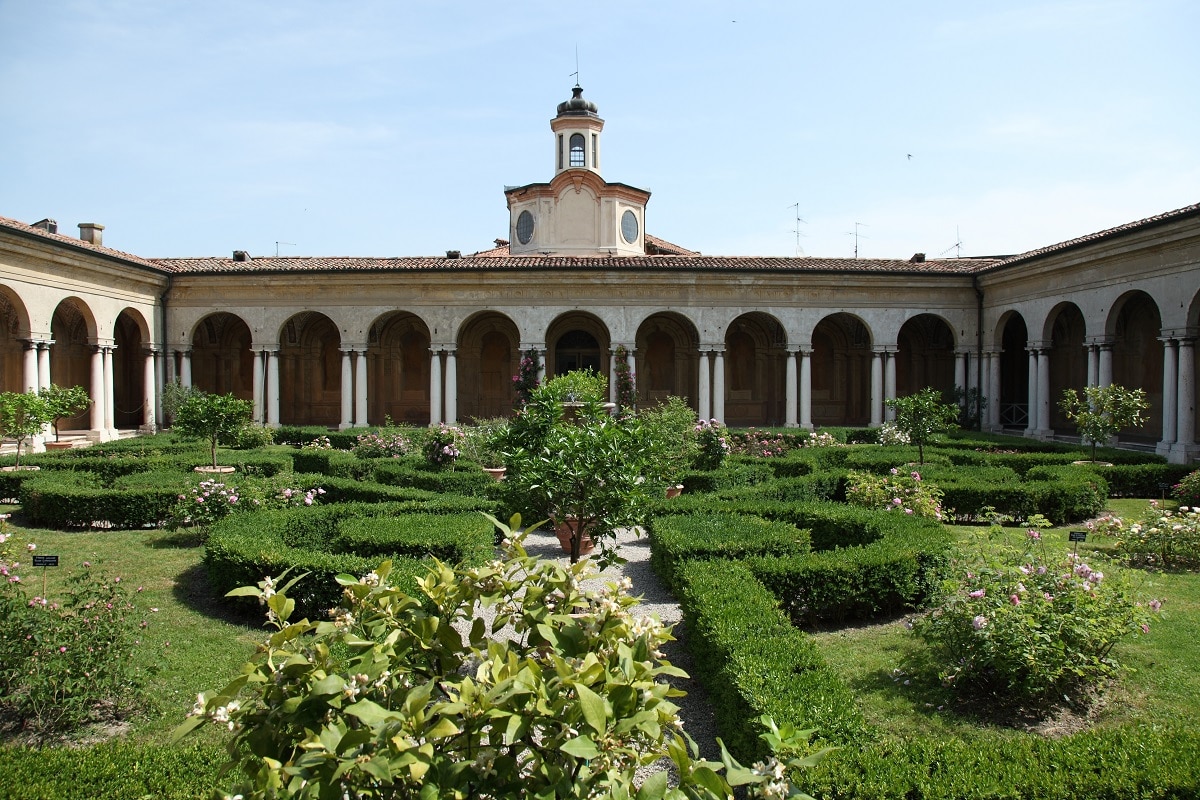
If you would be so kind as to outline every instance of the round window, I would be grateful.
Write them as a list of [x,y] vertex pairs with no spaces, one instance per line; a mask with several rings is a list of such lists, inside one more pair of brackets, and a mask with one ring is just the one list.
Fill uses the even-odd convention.
[[531,241],[534,228],[534,218],[531,212],[527,210],[523,210],[518,217],[516,227],[516,232],[517,238],[520,244],[525,245]]
[[626,210],[622,216],[621,225],[621,231],[623,239],[629,244],[633,244],[637,242],[639,231],[639,224],[637,216],[632,210]]

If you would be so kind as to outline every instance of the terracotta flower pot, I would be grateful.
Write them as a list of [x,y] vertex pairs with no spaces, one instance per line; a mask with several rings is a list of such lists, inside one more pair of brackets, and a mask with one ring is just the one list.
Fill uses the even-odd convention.
[[677,485],[667,487],[665,491],[667,499],[678,497],[682,492],[685,487],[681,484],[675,484]]
[[497,482],[504,480],[506,469],[505,467],[491,468],[484,467],[483,471],[493,478]]
[[[555,532],[558,538],[563,552],[567,554],[571,553],[572,538],[578,525],[578,520],[572,517],[568,517],[555,522]],[[580,542],[580,555],[590,554],[594,549],[595,543],[586,527]]]

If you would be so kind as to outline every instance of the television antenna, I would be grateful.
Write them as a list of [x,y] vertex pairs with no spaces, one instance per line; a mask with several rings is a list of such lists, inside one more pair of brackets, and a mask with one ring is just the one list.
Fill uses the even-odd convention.
[[961,258],[961,248],[963,243],[959,231],[959,227],[956,225],[956,242],[951,246],[945,250],[939,253],[939,257],[944,256],[952,250],[955,251],[955,258]]
[[803,235],[800,228],[801,223],[807,224],[807,221],[802,218],[799,214],[799,209],[800,205],[798,202],[787,207],[795,210],[795,226],[793,231],[795,235],[795,251],[794,255],[798,257],[805,254],[800,244],[800,238]]
[[868,224],[855,221],[854,223],[854,230],[850,232],[846,232],[845,235],[852,236],[854,237],[854,258],[857,259],[859,255],[859,238],[869,238],[859,233],[859,227],[869,227]]
[[280,245],[291,246],[296,246],[296,243],[291,243],[279,241],[275,241],[275,256],[278,258],[280,255]]

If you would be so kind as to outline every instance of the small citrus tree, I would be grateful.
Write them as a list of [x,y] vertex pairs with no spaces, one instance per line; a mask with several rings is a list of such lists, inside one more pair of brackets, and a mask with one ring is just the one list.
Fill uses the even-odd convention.
[[217,466],[216,452],[219,439],[233,435],[252,419],[253,407],[251,402],[236,397],[232,394],[222,395],[211,394],[193,389],[184,398],[176,410],[173,428],[187,438],[207,439],[210,445],[211,463],[214,470]]
[[927,387],[914,394],[885,401],[886,405],[894,409],[896,414],[895,427],[909,436],[910,443],[918,445],[920,463],[923,464],[923,449],[936,433],[947,431],[957,427],[960,410],[957,405],[942,403],[940,393],[932,387]]
[[59,424],[60,420],[74,415],[87,408],[91,401],[89,394],[82,386],[77,386],[66,388],[52,384],[38,393],[47,402],[47,409],[52,422],[55,435],[55,442],[59,441]]
[[1129,390],[1115,383],[1106,387],[1086,386],[1081,394],[1072,388],[1064,390],[1060,405],[1067,418],[1074,423],[1082,438],[1092,443],[1091,461],[1096,462],[1096,448],[1099,443],[1106,442],[1124,428],[1140,426],[1144,421],[1142,414],[1148,407],[1145,390],[1139,389]]
[[40,433],[45,425],[51,421],[50,411],[45,399],[34,392],[21,393],[5,392],[0,395],[0,436],[13,438],[17,442],[16,464],[19,468],[22,444],[28,439]]

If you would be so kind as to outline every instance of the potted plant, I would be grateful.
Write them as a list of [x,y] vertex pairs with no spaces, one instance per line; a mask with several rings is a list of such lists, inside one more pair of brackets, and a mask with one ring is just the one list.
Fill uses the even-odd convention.
[[62,419],[72,417],[87,408],[91,402],[88,392],[81,386],[65,388],[52,384],[39,392],[46,402],[48,412],[51,418],[55,436],[54,442],[46,445],[48,449],[54,449],[56,445],[63,448],[71,448],[71,443],[60,442],[59,424]]
[[585,552],[588,539],[600,547],[601,566],[618,558],[612,546],[618,528],[636,525],[642,521],[650,487],[654,485],[644,478],[649,454],[646,437],[637,418],[614,418],[594,394],[579,403],[574,421],[562,418],[561,411],[563,393],[553,379],[533,392],[529,403],[512,422],[507,439],[513,447],[509,457],[508,496],[511,502],[533,507],[534,512],[551,518],[561,532],[564,549],[575,563]]
[[464,457],[479,464],[492,478],[498,481],[503,480],[506,470],[502,444],[508,421],[502,418],[490,420],[476,420],[473,425],[462,429],[460,448]]
[[253,412],[252,402],[235,397],[233,394],[217,395],[193,389],[188,391],[175,410],[173,428],[186,438],[207,439],[210,447],[211,466],[195,468],[199,472],[233,472],[234,467],[219,467],[217,463],[217,444],[223,438],[235,435],[241,427],[251,420]]
[[639,413],[650,456],[647,460],[647,479],[661,486],[668,498],[675,497],[682,492],[683,486],[678,481],[683,471],[689,468],[698,455],[699,447],[697,436],[697,414],[682,398],[671,396],[664,403]]
[[[5,392],[0,395],[0,436],[12,438],[16,441],[16,461],[14,467],[3,467],[9,471],[23,469],[20,463],[22,445],[28,439],[41,433],[45,425],[51,421],[50,411],[46,399],[34,392],[19,393]],[[39,469],[27,465],[24,469]]]
[[1070,389],[1064,390],[1059,406],[1070,421],[1074,423],[1082,439],[1091,442],[1091,461],[1086,463],[1096,464],[1096,448],[1099,443],[1106,443],[1120,431],[1126,428],[1140,426],[1144,421],[1142,414],[1148,407],[1145,391],[1141,389],[1129,390],[1115,383],[1106,387],[1088,386],[1083,389],[1082,396],[1075,390]]

